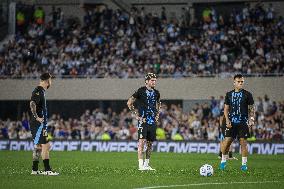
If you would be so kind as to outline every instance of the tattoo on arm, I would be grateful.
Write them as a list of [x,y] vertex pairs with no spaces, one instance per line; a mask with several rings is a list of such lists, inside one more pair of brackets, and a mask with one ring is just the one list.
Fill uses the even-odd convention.
[[225,105],[224,110],[224,118],[226,119],[226,123],[228,119],[229,121],[229,106],[227,105]]
[[158,115],[159,114],[161,106],[161,102],[159,100],[156,105],[157,111]]
[[146,159],[150,159],[152,148],[152,142],[148,141],[147,142],[146,155]]
[[132,97],[129,98],[127,102],[127,105],[129,109],[133,114],[138,115],[136,111],[135,113],[135,109],[134,105],[133,105],[136,99],[132,96]]
[[38,116],[36,112],[36,103],[33,101],[31,101],[30,104],[30,108],[32,113],[34,117],[34,118],[38,118]]
[[250,119],[251,117],[254,118],[255,116],[255,109],[254,105],[250,105],[248,106],[249,114]]
[[156,116],[157,121],[159,118],[160,111],[161,107],[161,103],[159,100],[156,104],[157,113]]

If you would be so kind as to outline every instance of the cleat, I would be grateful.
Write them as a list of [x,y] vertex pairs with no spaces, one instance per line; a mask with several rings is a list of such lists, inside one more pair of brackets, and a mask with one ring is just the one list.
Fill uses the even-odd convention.
[[43,171],[38,171],[40,170],[36,171],[32,170],[31,175],[42,175],[43,173]]
[[143,171],[148,170],[143,166],[138,168],[139,171]]
[[43,175],[50,176],[58,176],[59,174],[59,173],[52,171],[45,171],[44,170]]
[[242,171],[247,171],[248,169],[247,165],[242,165],[241,168]]
[[155,171],[157,170],[153,168],[148,165],[148,166],[145,167],[146,170]]
[[226,162],[221,162],[219,166],[219,167],[221,170],[225,170],[226,164]]

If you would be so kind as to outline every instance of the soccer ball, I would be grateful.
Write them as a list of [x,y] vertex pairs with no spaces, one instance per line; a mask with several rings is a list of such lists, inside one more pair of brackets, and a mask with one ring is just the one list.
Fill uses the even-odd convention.
[[200,175],[203,176],[207,177],[208,176],[212,176],[213,174],[213,167],[212,166],[208,164],[205,164],[201,166],[200,171]]

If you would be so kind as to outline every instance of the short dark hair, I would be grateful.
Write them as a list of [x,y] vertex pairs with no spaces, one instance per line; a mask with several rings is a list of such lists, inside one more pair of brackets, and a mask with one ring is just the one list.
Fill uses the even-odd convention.
[[44,81],[50,79],[52,77],[50,73],[44,73],[40,76],[40,80]]
[[243,75],[241,74],[237,74],[234,76],[234,80],[237,78],[243,78]]
[[153,78],[157,78],[156,74],[152,73],[147,73],[145,77],[145,81],[149,80]]

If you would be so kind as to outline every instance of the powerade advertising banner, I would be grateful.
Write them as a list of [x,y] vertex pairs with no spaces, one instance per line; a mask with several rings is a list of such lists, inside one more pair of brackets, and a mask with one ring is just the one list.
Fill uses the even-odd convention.
[[[83,151],[106,152],[135,152],[137,149],[137,141],[54,141],[50,143],[53,151]],[[153,148],[154,152],[163,152],[186,153],[219,153],[219,142],[210,142],[206,141],[202,142],[194,142],[190,141],[182,142],[160,141],[154,143]],[[248,144],[249,153],[264,154],[284,154],[284,143],[256,143],[258,142]],[[0,150],[6,150],[17,151],[21,150],[30,151],[32,150],[34,145],[32,141],[26,140],[0,140]],[[236,153],[240,150],[239,145],[234,143],[234,149]]]

